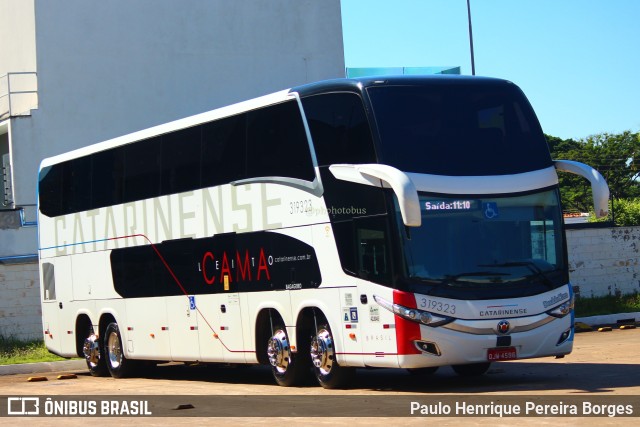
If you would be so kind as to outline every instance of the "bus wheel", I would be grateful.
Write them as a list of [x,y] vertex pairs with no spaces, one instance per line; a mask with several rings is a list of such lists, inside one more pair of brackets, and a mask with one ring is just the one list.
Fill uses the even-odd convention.
[[318,381],[323,388],[332,389],[345,387],[352,378],[355,371],[353,368],[342,367],[337,363],[335,355],[335,349],[332,335],[329,326],[325,324],[319,326],[315,335],[312,339],[310,349],[311,359],[314,366],[315,374]]
[[305,379],[305,373],[304,364],[299,362],[293,354],[290,345],[288,336],[286,330],[283,326],[278,325],[274,329],[273,335],[269,338],[267,346],[267,354],[269,362],[272,368],[273,375],[278,385],[287,387],[298,385]]
[[106,327],[104,338],[104,353],[106,357],[106,363],[108,370],[112,377],[117,378],[122,378],[129,375],[132,367],[132,361],[126,359],[123,349],[121,337],[117,323],[113,322]]
[[83,352],[90,374],[97,377],[106,376],[108,372],[103,351],[101,347],[99,337],[94,332],[93,328],[89,327],[88,336],[85,340],[83,346]]
[[491,364],[489,361],[484,363],[479,363],[459,365],[453,365],[452,367],[455,372],[459,375],[464,376],[478,376],[482,375],[487,372]]

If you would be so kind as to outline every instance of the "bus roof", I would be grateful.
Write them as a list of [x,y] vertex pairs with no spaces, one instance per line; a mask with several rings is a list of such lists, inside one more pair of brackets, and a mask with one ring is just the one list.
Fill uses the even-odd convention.
[[286,89],[284,90],[247,100],[169,122],[143,129],[107,140],[89,145],[44,159],[41,163],[40,169],[55,164],[72,159],[88,155],[115,147],[161,135],[175,130],[187,128],[221,118],[285,101],[292,98],[291,90]]
[[237,114],[254,109],[285,101],[296,93],[301,97],[322,93],[340,91],[361,92],[368,87],[387,85],[430,85],[471,84],[475,85],[496,84],[511,84],[511,82],[502,79],[473,76],[448,75],[408,76],[386,76],[355,78],[343,78],[327,80],[301,85],[219,108],[155,126],[82,147],[77,149],[44,159],[41,163],[40,168],[75,158],[98,152],[114,147],[149,138],[179,129],[195,126],[216,119]]
[[402,75],[398,76],[377,76],[357,78],[344,78],[327,80],[298,86],[291,89],[291,92],[297,92],[302,97],[319,93],[323,93],[335,91],[348,91],[359,92],[369,87],[386,85],[390,86],[397,85],[459,85],[470,84],[474,85],[503,84],[513,84],[509,81],[496,78],[486,77],[455,75],[427,75],[421,76]]

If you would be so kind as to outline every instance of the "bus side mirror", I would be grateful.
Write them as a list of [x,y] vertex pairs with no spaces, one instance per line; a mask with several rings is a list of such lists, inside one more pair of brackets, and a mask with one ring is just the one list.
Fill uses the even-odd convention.
[[555,168],[559,171],[574,173],[589,180],[591,184],[595,213],[597,218],[607,217],[608,212],[609,188],[603,176],[595,169],[585,164],[579,162],[566,160],[554,160]]
[[415,186],[409,177],[403,172],[391,166],[380,164],[334,164],[329,167],[330,171],[336,179],[372,186],[384,186],[392,188],[397,198],[400,209],[403,222],[407,227],[419,227],[421,224],[421,215],[420,204],[418,194]]

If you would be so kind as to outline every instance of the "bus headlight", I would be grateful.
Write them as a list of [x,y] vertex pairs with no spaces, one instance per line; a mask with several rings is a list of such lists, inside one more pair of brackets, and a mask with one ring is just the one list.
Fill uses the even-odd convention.
[[373,295],[374,300],[382,307],[404,319],[432,327],[440,326],[452,322],[455,318],[440,315],[414,308],[407,307],[397,304],[392,303],[376,295]]
[[547,314],[558,318],[562,318],[569,314],[573,311],[574,305],[574,300],[572,296],[571,299],[560,305],[551,310],[547,311]]

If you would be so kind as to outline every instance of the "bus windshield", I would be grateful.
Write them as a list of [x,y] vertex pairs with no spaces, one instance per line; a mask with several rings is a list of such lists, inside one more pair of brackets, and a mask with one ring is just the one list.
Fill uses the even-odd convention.
[[474,299],[521,296],[538,293],[566,285],[562,225],[558,193],[555,189],[526,195],[467,197],[420,194],[422,225],[416,228],[406,228],[400,224],[405,265],[405,277],[417,293]]
[[393,166],[403,171],[440,175],[473,176],[513,174],[543,169],[553,166],[544,136],[536,116],[523,93],[512,83],[487,81],[480,84],[469,84],[462,81],[447,81],[427,86],[397,85],[371,87],[367,90],[373,109],[380,139],[379,162]]

